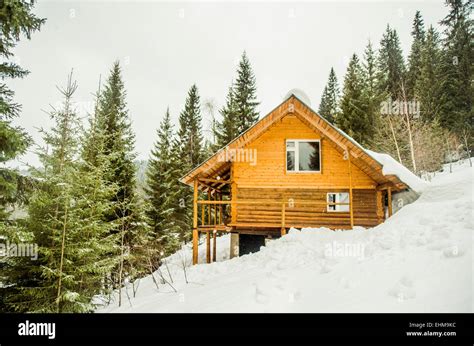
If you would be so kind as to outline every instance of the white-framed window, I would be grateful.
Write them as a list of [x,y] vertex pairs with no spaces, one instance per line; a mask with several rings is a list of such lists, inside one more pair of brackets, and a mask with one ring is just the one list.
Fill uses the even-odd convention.
[[[327,193],[327,202],[330,203],[350,203],[349,193],[347,192],[329,192],[331,193]],[[329,205],[328,203],[327,207],[327,211],[330,212],[349,212],[349,204],[345,205]]]
[[288,139],[286,142],[286,172],[321,172],[321,155],[320,140],[298,140]]

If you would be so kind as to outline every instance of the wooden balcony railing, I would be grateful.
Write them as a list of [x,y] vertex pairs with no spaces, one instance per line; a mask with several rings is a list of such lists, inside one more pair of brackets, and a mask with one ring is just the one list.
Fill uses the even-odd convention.
[[343,215],[348,214],[347,218],[353,226],[353,216],[350,203],[339,203],[323,201],[306,200],[288,201],[280,201],[260,199],[258,200],[198,200],[197,204],[201,209],[200,225],[198,227],[199,231],[227,231],[233,226],[245,226],[245,223],[238,223],[236,218],[231,219],[230,223],[225,221],[224,214],[224,207],[230,205],[232,209],[244,205],[248,206],[257,205],[264,205],[272,206],[277,205],[281,206],[280,211],[280,216],[281,224],[270,223],[252,224],[248,223],[248,226],[255,227],[266,227],[271,228],[280,227],[282,235],[286,234],[286,229],[292,225],[287,223],[287,216],[298,211],[298,206],[305,206],[324,207],[321,209],[326,210],[330,206],[349,206],[349,210],[345,212],[339,212],[331,215]]

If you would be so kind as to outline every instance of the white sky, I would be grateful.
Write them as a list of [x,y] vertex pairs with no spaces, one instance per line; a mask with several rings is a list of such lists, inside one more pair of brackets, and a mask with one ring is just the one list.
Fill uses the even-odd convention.
[[[156,131],[168,105],[175,124],[189,88],[194,82],[198,86],[202,101],[213,98],[219,109],[222,105],[242,52],[246,50],[256,75],[261,117],[281,102],[285,94],[292,88],[300,88],[308,94],[313,108],[317,109],[331,66],[335,69],[341,87],[349,57],[355,52],[361,56],[369,38],[376,48],[388,23],[398,31],[405,55],[408,53],[411,42],[410,32],[415,11],[420,10],[427,25],[436,25],[448,13],[443,1],[309,1],[303,2],[263,1],[203,2],[199,1],[177,2],[149,1],[64,1],[40,0],[35,9],[35,14],[48,19],[41,31],[34,34],[31,41],[22,40],[15,51],[17,61],[32,73],[24,79],[7,82],[16,92],[15,101],[23,104],[23,112],[17,123],[25,128],[39,145],[42,141],[37,128],[51,125],[47,114],[42,111],[61,101],[55,85],[63,85],[72,67],[79,86],[76,96],[79,109],[84,114],[92,103],[92,94],[97,88],[100,74],[105,79],[114,60],[122,61],[128,106],[136,135],[136,150],[140,159],[147,159],[156,137]],[[21,161],[36,165],[38,161],[32,147],[29,153],[22,157]],[[209,136],[210,118],[203,112],[204,135]]]

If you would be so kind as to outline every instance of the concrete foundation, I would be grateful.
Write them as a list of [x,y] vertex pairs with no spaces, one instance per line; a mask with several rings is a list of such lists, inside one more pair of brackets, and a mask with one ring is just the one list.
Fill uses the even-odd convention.
[[237,233],[231,233],[230,238],[230,258],[238,257],[239,255],[239,234]]

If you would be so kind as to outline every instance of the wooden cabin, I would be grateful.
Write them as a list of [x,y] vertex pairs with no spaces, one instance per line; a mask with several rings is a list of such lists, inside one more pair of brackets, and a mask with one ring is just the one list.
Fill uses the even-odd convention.
[[[200,165],[181,178],[182,182],[194,188],[193,248],[193,264],[198,263],[198,242],[200,234],[205,233],[207,246],[206,259],[208,263],[216,258],[216,233],[231,232],[231,253],[237,244],[245,252],[256,243],[262,245],[266,238],[273,238],[285,235],[289,228],[326,227],[333,229],[350,229],[355,226],[373,227],[383,222],[392,212],[392,193],[405,190],[409,187],[395,175],[384,175],[382,171],[383,166],[371,156],[355,141],[315,112],[292,93],[288,98],[249,129]],[[211,237],[213,241],[213,250],[211,255]]]

